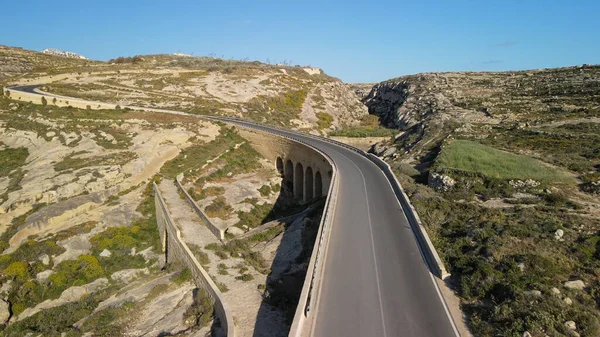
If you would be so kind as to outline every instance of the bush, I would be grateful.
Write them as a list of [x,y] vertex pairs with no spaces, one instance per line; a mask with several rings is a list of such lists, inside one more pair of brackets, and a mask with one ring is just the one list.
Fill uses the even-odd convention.
[[26,262],[13,262],[6,268],[5,268],[3,272],[5,276],[15,279],[19,281],[24,281],[28,278],[29,274],[29,264]]
[[241,280],[246,282],[249,281],[253,280],[254,278],[252,274],[242,274],[244,275],[236,276],[235,279],[237,280]]

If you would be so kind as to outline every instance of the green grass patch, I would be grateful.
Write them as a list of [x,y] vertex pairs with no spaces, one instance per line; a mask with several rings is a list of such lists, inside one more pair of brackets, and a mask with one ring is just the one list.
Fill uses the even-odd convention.
[[320,112],[315,114],[318,119],[317,124],[320,130],[321,129],[327,129],[331,127],[333,121],[333,117],[326,113]]
[[226,200],[223,196],[219,196],[212,201],[212,203],[207,206],[204,211],[205,211],[206,215],[212,218],[220,218],[226,220],[230,218],[233,211],[233,208],[228,204]]
[[137,157],[137,156],[134,152],[124,151],[108,155],[88,157],[86,158],[75,158],[75,157],[84,153],[80,152],[75,152],[65,157],[62,161],[55,164],[54,169],[58,172],[68,170],[76,170],[81,168],[93,166],[114,165],[123,165]]
[[454,140],[445,145],[437,159],[436,168],[465,171],[478,173],[491,178],[508,179],[518,179],[522,180],[529,179],[548,183],[557,182],[571,182],[572,180],[566,173],[543,164],[541,161],[526,156],[513,154],[503,151],[475,142],[467,140]]
[[0,151],[0,177],[8,176],[10,172],[24,165],[29,153],[27,148],[22,147],[20,148],[8,148]]

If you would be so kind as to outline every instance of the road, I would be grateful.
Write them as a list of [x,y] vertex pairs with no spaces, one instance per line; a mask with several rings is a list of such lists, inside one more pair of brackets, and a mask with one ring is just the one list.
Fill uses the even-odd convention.
[[[339,194],[332,224],[329,246],[325,255],[322,282],[315,309],[311,310],[311,316],[316,314],[311,336],[358,336],[449,337],[458,335],[435,282],[421,255],[418,245],[408,222],[387,179],[379,168],[368,159],[349,149],[315,138],[289,133],[292,137],[299,138],[330,156],[338,168]],[[276,133],[287,133],[266,126],[246,125]],[[14,87],[13,89],[34,92],[35,86]]]

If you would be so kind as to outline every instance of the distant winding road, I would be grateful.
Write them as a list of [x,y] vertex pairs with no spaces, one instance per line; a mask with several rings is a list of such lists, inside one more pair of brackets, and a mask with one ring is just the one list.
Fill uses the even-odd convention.
[[[410,226],[388,181],[381,170],[368,159],[353,151],[335,144],[308,136],[236,120],[237,124],[277,134],[286,134],[300,139],[330,156],[337,166],[339,182],[339,196],[333,217],[329,246],[324,261],[323,277],[315,308],[310,311],[312,315],[316,314],[312,326],[311,336],[358,336],[449,337],[458,335],[439,290],[422,256]],[[34,93],[39,84],[9,88],[13,90]],[[162,109],[145,109],[151,111],[170,112]]]

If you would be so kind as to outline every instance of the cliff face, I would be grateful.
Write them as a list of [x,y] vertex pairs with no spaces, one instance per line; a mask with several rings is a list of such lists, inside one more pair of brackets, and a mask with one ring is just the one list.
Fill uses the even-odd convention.
[[406,132],[396,140],[396,145],[408,152],[428,150],[451,134],[458,134],[479,137],[487,137],[491,128],[497,125],[515,126],[519,127],[540,125],[546,123],[579,116],[595,116],[600,108],[600,66],[585,66],[513,72],[488,72],[430,73],[405,76],[383,82],[375,85],[363,101],[370,113],[377,115],[385,126],[397,128]]

